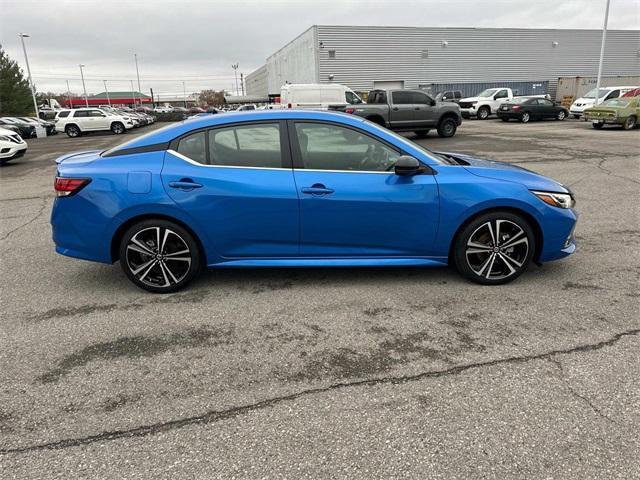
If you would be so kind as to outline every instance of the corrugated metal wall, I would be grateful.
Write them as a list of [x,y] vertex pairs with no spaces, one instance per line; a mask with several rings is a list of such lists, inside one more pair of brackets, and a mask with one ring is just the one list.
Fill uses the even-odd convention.
[[280,93],[281,87],[284,83],[318,83],[316,51],[316,27],[311,27],[269,57],[266,62],[268,77],[268,93]]
[[434,95],[440,92],[452,90],[461,90],[463,98],[475,96],[479,93],[488,88],[501,87],[511,88],[515,95],[540,95],[548,93],[549,80],[541,81],[517,82],[513,81],[493,82],[463,83],[443,83],[423,85],[418,86]]
[[[318,80],[323,83],[331,81],[344,84],[355,90],[365,91],[371,89],[375,80],[403,80],[406,88],[417,88],[420,84],[548,80],[550,92],[554,96],[558,76],[586,76],[596,74],[602,33],[598,30],[503,29],[366,26],[317,26]],[[608,32],[604,66],[605,75],[637,75],[640,71],[640,30],[612,30]],[[297,82],[296,75],[291,75],[290,82]]]
[[265,64],[249,74],[245,78],[245,86],[246,94],[249,95],[265,96],[268,92],[268,75],[267,68],[266,64]]

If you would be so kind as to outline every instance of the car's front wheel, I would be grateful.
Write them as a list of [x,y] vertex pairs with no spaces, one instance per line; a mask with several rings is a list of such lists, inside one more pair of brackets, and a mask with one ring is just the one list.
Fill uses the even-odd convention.
[[139,222],[128,229],[124,234],[120,243],[119,253],[121,266],[128,278],[136,285],[141,288],[154,293],[168,293],[176,291],[187,285],[199,272],[201,265],[201,257],[198,245],[192,235],[182,227],[172,222],[158,219]]
[[556,119],[560,121],[564,120],[566,117],[566,113],[564,110],[560,110],[557,114]]
[[477,114],[477,118],[480,120],[484,120],[488,118],[491,112],[489,108],[490,107],[485,106],[478,108]]
[[439,136],[445,138],[451,137],[455,135],[457,128],[457,121],[450,117],[442,119],[438,125],[437,130]]
[[636,117],[632,115],[631,114],[626,120],[623,125],[623,129],[626,130],[632,130],[636,125]]
[[115,134],[122,134],[125,132],[125,128],[123,124],[119,122],[113,122],[111,126],[111,131]]
[[476,283],[487,285],[505,284],[515,279],[524,272],[532,260],[535,249],[535,236],[532,228],[526,220],[519,215],[509,212],[493,212],[478,217],[465,226],[456,239],[453,248],[453,257],[457,270],[466,278]]

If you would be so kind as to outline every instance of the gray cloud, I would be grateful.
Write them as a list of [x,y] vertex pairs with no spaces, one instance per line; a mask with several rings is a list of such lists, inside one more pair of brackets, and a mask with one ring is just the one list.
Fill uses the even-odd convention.
[[[81,91],[78,63],[86,64],[87,91],[96,92],[103,91],[102,80],[107,80],[110,90],[130,90],[130,80],[135,80],[134,51],[138,54],[143,92],[152,87],[159,93],[182,93],[182,80],[188,91],[197,91],[203,88],[230,89],[234,81],[232,63],[239,62],[241,71],[247,74],[262,64],[265,58],[313,24],[498,27],[553,28],[602,28],[605,0],[438,0],[426,1],[390,0],[224,1],[83,0],[69,1],[0,0],[0,41],[11,57],[24,66],[24,60],[17,33],[23,30],[32,36],[27,41],[32,71],[38,90],[65,91],[67,78],[73,91]],[[612,0],[609,29],[639,28],[639,2],[635,0]]]

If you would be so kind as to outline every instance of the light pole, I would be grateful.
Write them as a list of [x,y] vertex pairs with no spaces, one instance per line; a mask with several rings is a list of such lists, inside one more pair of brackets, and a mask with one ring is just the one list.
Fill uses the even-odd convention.
[[110,106],[111,106],[109,94],[107,87],[106,80],[103,80],[104,85],[107,98],[108,104]]
[[71,99],[71,94],[68,80],[66,80],[67,90],[68,104],[68,106],[71,110],[73,107]]
[[597,78],[596,90],[595,105],[597,106],[599,102],[599,93],[602,71],[606,39],[607,27],[609,10],[610,0],[606,0],[606,6],[603,29],[601,47],[599,62]]
[[134,57],[135,61],[137,78],[138,90],[138,92],[141,92],[141,88],[140,81],[138,65],[137,55],[138,54],[134,53]]
[[131,91],[133,98],[133,106],[135,110],[136,102],[134,88],[133,80],[130,81],[131,85]]
[[232,64],[232,68],[234,69],[235,77],[235,90],[237,96],[239,94],[238,85],[237,70],[239,66],[239,65],[237,62],[236,64]]
[[84,92],[85,102],[86,107],[88,107],[88,99],[87,95],[85,82],[83,74],[83,67],[85,67],[85,65],[83,64],[79,64],[79,65],[81,76],[83,87]]
[[27,67],[28,77],[29,82],[35,111],[35,116],[39,117],[39,113],[36,99],[35,90],[31,75],[26,48],[24,40],[25,37],[30,37],[30,35],[23,33],[19,33],[18,35],[21,39],[24,54],[25,58],[25,62]]

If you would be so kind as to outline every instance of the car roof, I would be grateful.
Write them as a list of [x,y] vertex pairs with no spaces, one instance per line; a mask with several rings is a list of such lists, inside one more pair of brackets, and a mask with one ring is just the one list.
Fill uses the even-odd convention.
[[200,117],[193,117],[157,130],[127,142],[122,148],[136,148],[156,144],[167,143],[176,138],[191,131],[206,128],[246,122],[288,120],[286,119],[331,121],[354,126],[361,125],[365,120],[361,117],[345,113],[287,109],[278,110],[256,110],[237,112],[232,112],[216,115],[211,115]]

